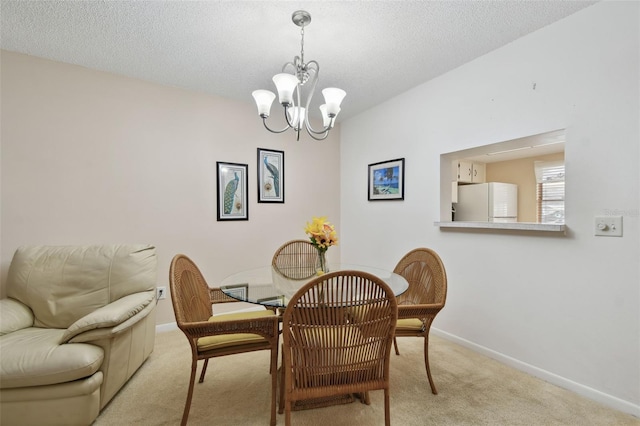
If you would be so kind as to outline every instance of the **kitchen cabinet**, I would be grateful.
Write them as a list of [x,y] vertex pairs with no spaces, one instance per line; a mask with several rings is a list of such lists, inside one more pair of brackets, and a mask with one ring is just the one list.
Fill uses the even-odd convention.
[[453,179],[454,181],[462,183],[484,183],[486,174],[486,164],[464,160],[454,160],[452,165]]

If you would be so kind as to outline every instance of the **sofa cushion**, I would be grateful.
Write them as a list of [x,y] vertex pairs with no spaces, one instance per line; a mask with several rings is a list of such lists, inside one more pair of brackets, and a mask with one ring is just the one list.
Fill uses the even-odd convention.
[[34,318],[32,311],[25,305],[15,300],[6,298],[8,299],[0,299],[0,336],[25,328],[33,326]]
[[35,317],[34,325],[40,327],[65,329],[82,317],[112,302],[132,293],[154,290],[156,283],[156,254],[154,246],[137,244],[133,245],[52,246],[22,246],[16,251],[10,266],[7,278],[7,296],[17,300],[30,307]]
[[46,385],[67,382],[87,377],[98,371],[103,362],[104,354],[102,347],[90,344],[78,343],[59,344],[65,330],[30,327],[0,337],[0,352],[2,359],[0,366],[0,389]]

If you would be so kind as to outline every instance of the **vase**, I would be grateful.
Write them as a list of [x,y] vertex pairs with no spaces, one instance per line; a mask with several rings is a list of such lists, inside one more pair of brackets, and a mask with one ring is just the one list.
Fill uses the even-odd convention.
[[328,264],[326,258],[326,250],[318,250],[317,272],[319,276],[329,272]]

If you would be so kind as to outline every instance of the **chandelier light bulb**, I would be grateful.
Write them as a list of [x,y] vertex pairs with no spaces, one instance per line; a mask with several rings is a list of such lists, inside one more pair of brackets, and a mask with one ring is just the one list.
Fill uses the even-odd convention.
[[301,129],[306,117],[306,109],[303,107],[293,107],[288,110],[289,116],[292,126],[296,131]]
[[322,91],[326,104],[326,109],[328,117],[335,117],[340,111],[340,105],[342,101],[346,95],[346,91],[336,88],[326,88],[322,90]]
[[326,109],[326,104],[323,104],[319,106],[319,110],[320,109],[323,121],[323,127],[327,128],[330,124],[331,123],[331,119],[328,115]]
[[278,93],[279,99],[280,104],[289,106],[293,104],[293,93],[296,88],[298,84],[298,80],[296,76],[291,74],[285,73],[276,74],[273,78],[273,82],[275,83]]
[[256,90],[251,93],[257,105],[259,115],[264,118],[269,117],[271,107],[276,95],[272,92],[267,90]]

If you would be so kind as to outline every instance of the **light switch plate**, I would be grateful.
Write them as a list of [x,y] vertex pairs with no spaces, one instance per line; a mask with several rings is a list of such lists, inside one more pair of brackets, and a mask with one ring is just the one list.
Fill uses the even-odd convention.
[[622,237],[622,216],[595,216],[595,236],[605,236]]

